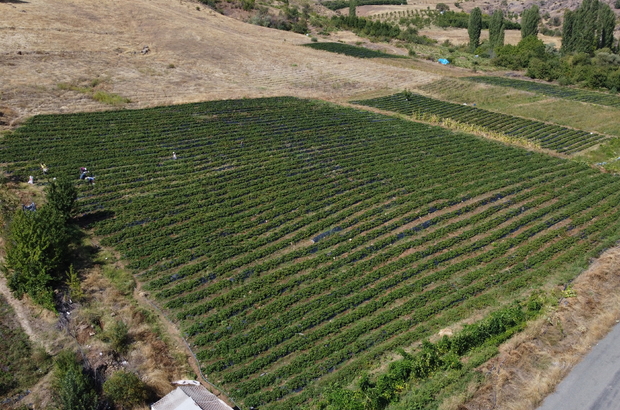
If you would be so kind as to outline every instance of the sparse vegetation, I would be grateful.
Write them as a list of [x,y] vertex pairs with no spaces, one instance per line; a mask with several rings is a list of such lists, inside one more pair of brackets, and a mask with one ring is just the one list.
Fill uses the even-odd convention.
[[130,103],[130,99],[121,96],[117,94],[111,93],[101,88],[100,85],[105,84],[105,79],[97,78],[87,82],[85,85],[80,85],[68,83],[60,83],[56,86],[61,90],[69,90],[78,92],[89,95],[93,100],[110,105],[120,105]]
[[14,396],[18,395],[29,388],[49,371],[52,363],[50,358],[43,348],[33,346],[28,337],[21,328],[14,312],[4,297],[0,295],[0,341],[0,383],[0,402],[10,404]]

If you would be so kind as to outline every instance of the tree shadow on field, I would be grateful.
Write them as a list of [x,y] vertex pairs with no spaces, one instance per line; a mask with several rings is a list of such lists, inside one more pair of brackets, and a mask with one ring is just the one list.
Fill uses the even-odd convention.
[[80,228],[87,229],[89,228],[91,224],[111,218],[112,218],[116,215],[113,211],[106,210],[102,211],[97,211],[89,213],[84,214],[74,219],[75,222]]

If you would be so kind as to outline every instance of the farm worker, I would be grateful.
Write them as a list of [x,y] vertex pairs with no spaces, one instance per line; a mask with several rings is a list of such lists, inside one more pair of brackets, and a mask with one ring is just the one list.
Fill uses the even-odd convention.
[[29,176],[28,184],[34,184],[33,177],[34,176]]
[[177,158],[177,156],[175,152],[173,152],[172,156],[173,160],[176,160]]
[[86,177],[85,180],[93,185],[94,185],[95,181],[95,177]]
[[88,172],[89,171],[85,171],[81,173],[79,179],[83,180],[84,179],[85,179]]
[[47,174],[48,170],[48,167],[43,163],[40,164],[43,174]]

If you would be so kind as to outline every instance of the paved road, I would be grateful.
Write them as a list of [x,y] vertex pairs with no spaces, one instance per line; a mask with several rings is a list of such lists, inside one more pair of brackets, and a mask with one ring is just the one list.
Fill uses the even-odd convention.
[[588,355],[579,363],[573,369],[569,374],[559,385],[555,392],[546,398],[538,410],[620,410],[620,325],[616,325],[608,335],[596,345]]

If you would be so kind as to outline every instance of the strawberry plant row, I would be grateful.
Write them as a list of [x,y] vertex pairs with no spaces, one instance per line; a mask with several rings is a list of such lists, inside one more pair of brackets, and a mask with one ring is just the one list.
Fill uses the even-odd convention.
[[[18,179],[37,174],[40,162],[46,162],[53,176],[76,177],[79,166],[88,166],[97,177],[96,185],[79,184],[79,201],[103,243],[117,248],[160,306],[174,319],[194,350],[207,377],[244,405],[268,409],[304,408],[331,382],[347,385],[366,366],[397,347],[407,346],[470,314],[472,307],[513,300],[531,287],[546,283],[578,256],[594,256],[619,238],[620,180],[580,164],[487,141],[435,127],[353,109],[284,97],[267,99],[209,102],[142,110],[34,117],[0,141],[0,159]],[[424,100],[423,106],[438,115],[487,126],[517,136],[536,135],[542,144],[567,153],[598,141],[598,136],[433,100]],[[383,107],[406,113],[419,107],[396,97],[382,100]],[[326,232],[332,233],[318,241],[311,240]]]
[[417,114],[436,115],[442,118],[449,118],[453,120],[482,127],[511,136],[523,138],[537,142],[541,147],[554,150],[569,155],[591,147],[604,141],[607,137],[603,135],[546,124],[541,122],[488,111],[469,106],[465,106],[434,99],[409,92],[410,93],[401,93],[390,96],[360,101],[352,101],[356,104],[374,107],[407,115]]

